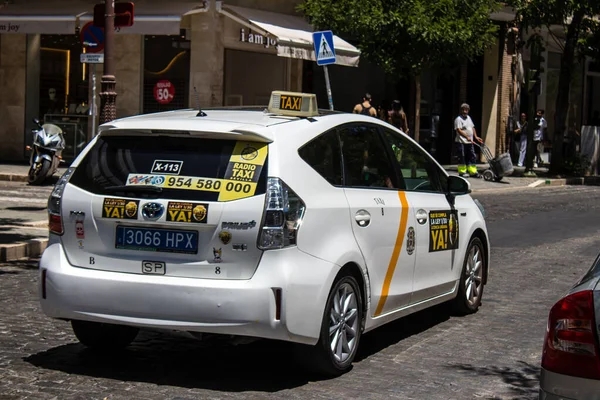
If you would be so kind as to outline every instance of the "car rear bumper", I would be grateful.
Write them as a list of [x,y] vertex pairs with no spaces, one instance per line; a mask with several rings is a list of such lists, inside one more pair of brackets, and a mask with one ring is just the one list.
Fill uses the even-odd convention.
[[541,369],[539,400],[600,400],[600,380],[586,379],[556,373]]
[[[55,243],[46,249],[40,261],[40,302],[44,313],[50,317],[70,320],[75,319],[152,328],[258,337],[313,344],[318,340],[324,307],[330,288],[339,269],[336,265],[313,257],[294,248],[265,252],[254,276],[248,280],[203,279],[121,273],[73,267],[69,262],[60,243]],[[281,289],[281,305],[278,312],[276,296],[277,289]]]

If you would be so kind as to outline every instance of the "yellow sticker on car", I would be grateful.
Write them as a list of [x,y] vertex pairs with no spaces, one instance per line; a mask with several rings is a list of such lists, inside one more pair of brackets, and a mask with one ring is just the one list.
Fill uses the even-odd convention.
[[217,201],[230,201],[250,197],[254,195],[261,172],[267,157],[268,144],[238,141],[233,149],[224,178],[212,178],[192,176],[147,174],[129,174],[126,185],[131,186],[139,186],[148,185],[170,189],[194,190],[220,193]]

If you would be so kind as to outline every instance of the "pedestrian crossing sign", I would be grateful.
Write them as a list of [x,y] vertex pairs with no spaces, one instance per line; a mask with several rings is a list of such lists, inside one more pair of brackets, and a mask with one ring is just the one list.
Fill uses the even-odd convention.
[[316,61],[318,65],[322,65],[333,64],[336,62],[336,58],[333,40],[333,35],[332,31],[323,31],[319,32],[313,32],[313,38]]

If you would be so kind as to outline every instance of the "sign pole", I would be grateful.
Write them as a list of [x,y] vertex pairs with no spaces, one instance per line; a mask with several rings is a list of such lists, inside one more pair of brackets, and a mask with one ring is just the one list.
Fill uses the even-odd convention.
[[327,65],[323,65],[323,68],[325,77],[326,89],[329,105],[330,110],[334,111],[334,107],[332,97],[332,93],[331,89],[329,76],[328,69]]
[[117,95],[116,88],[115,65],[114,59],[115,43],[115,29],[114,25],[115,19],[114,4],[114,0],[104,0],[105,4],[105,28],[104,71],[101,80],[101,90],[100,94],[101,102],[100,123],[103,124],[116,119],[116,99]]
[[96,137],[96,124],[97,114],[96,91],[97,93],[96,84],[96,64],[92,64],[92,103],[90,108],[90,112],[92,119],[92,138]]
[[313,41],[315,56],[317,64],[323,66],[325,77],[326,89],[329,106],[329,109],[333,111],[334,109],[333,101],[328,69],[327,64],[336,64],[336,58],[334,46],[334,36],[332,31],[313,32]]

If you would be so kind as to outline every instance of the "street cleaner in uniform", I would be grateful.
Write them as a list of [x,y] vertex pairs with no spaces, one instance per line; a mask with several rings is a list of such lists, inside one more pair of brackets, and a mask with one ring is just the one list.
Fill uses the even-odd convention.
[[456,144],[459,157],[458,172],[460,176],[479,178],[480,176],[478,173],[476,163],[476,155],[474,147],[474,139],[483,144],[483,140],[477,136],[474,124],[472,120],[468,114],[470,109],[470,105],[463,103],[460,108],[461,112],[459,116],[455,119],[454,126],[456,133]]

